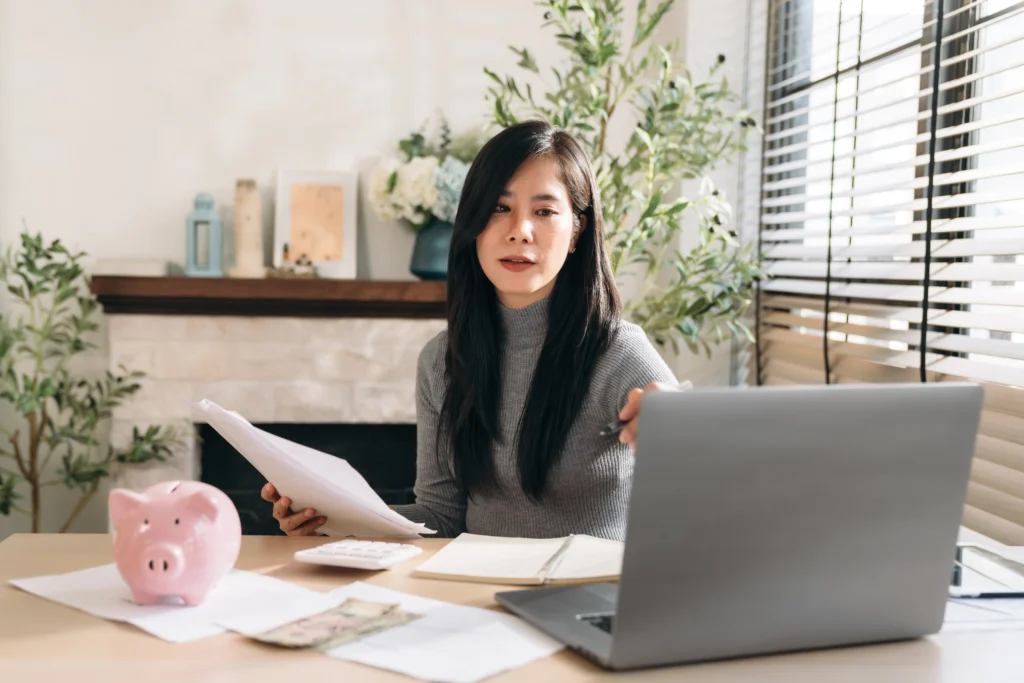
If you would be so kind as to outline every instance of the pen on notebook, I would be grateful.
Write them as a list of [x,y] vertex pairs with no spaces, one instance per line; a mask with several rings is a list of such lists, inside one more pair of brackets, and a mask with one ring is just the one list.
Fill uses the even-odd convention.
[[[618,418],[604,427],[599,433],[600,436],[607,436],[615,434],[621,431],[625,426],[629,424],[630,420],[623,420]],[[692,382],[687,380],[676,385],[678,390],[687,390],[692,389]]]

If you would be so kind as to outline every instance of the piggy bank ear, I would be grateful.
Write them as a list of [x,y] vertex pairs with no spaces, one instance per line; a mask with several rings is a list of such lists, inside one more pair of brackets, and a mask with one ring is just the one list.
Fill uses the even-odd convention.
[[110,491],[108,502],[109,509],[112,521],[115,526],[119,525],[126,516],[146,502],[147,498],[143,495],[126,489],[114,489]]
[[186,498],[185,503],[186,509],[215,521],[219,514],[220,510],[216,502],[213,497],[209,492],[200,490],[193,493]]

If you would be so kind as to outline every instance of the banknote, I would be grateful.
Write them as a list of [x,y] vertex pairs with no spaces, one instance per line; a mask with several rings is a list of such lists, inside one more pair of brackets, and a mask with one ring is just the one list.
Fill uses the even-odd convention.
[[338,607],[307,617],[293,621],[252,636],[257,641],[290,648],[314,648],[325,651],[374,633],[406,623],[420,616],[400,609],[397,605],[372,602],[349,598]]

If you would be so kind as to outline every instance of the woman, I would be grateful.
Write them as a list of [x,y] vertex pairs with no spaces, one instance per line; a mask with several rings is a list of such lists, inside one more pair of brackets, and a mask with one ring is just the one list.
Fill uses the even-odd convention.
[[[414,504],[393,506],[399,513],[436,531],[438,537],[453,537],[464,531],[496,536],[557,537],[573,533],[623,540],[632,475],[636,419],[616,436],[600,436],[601,430],[617,417],[629,421],[637,415],[644,390],[675,388],[675,378],[639,327],[620,319],[621,306],[604,247],[602,214],[593,171],[583,148],[571,135],[542,122],[529,121],[506,129],[489,141],[473,161],[462,192],[451,244],[448,281],[448,329],[429,341],[419,356],[416,393],[418,446]],[[274,516],[289,535],[314,535],[324,522],[312,509],[294,512],[268,483],[262,497],[274,503]]]

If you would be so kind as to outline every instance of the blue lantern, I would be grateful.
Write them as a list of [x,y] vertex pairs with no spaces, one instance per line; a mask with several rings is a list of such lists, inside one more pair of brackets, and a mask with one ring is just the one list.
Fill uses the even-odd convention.
[[186,245],[187,250],[185,274],[190,277],[222,277],[222,225],[220,217],[214,209],[214,197],[207,193],[200,193],[195,197],[193,210],[188,215],[186,223],[187,236]]

